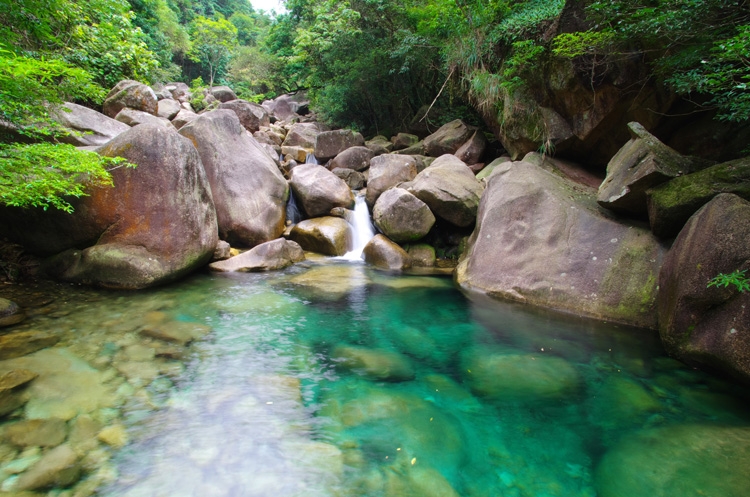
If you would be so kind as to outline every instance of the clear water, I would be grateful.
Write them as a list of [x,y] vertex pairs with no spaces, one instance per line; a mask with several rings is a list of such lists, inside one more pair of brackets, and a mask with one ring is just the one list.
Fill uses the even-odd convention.
[[[78,326],[64,347],[105,369],[103,357],[132,342],[133,328],[147,311],[159,310],[173,319],[210,325],[212,333],[192,345],[189,360],[176,374],[160,374],[151,382],[123,382],[118,390],[133,386],[119,410],[131,442],[106,461],[108,477],[95,495],[116,497],[247,496],[438,496],[503,497],[701,495],[721,497],[745,495],[689,483],[688,491],[641,491],[657,471],[643,473],[644,487],[626,469],[640,467],[657,448],[642,446],[634,454],[619,448],[643,434],[682,426],[745,430],[750,424],[745,391],[665,358],[655,333],[530,309],[522,306],[463,296],[448,279],[414,276],[390,276],[355,263],[328,261],[303,263],[280,273],[196,275],[174,286],[136,294],[92,294],[69,303],[73,311],[50,319],[62,326]],[[682,464],[679,478],[708,477],[730,468],[744,493],[750,482],[747,467],[750,440],[727,460],[713,453],[708,466],[692,451],[658,452],[658,465]],[[611,475],[599,468],[614,452],[625,472]]]
[[367,244],[375,235],[368,207],[366,203],[364,195],[360,194],[355,197],[355,206],[353,212],[348,220],[352,227],[352,249],[341,257],[346,260],[357,261],[362,260],[362,255],[364,248]]

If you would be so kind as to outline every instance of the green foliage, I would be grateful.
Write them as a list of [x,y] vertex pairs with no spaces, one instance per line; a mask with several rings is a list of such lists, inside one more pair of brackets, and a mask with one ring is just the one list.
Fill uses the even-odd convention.
[[750,279],[745,275],[747,271],[745,270],[737,270],[729,274],[721,273],[719,274],[708,282],[707,287],[711,287],[713,286],[726,288],[731,285],[735,287],[740,292],[750,292]]
[[112,180],[108,170],[126,164],[124,159],[103,157],[94,152],[78,150],[72,145],[41,143],[28,145],[14,144],[0,144],[0,204],[19,207],[40,207],[46,210],[49,206],[68,212],[73,212],[73,207],[65,197],[79,197],[86,194],[85,189],[90,186],[112,186]]
[[220,14],[215,19],[199,16],[191,24],[192,47],[188,54],[191,59],[204,65],[208,72],[209,78],[209,87],[213,86],[214,81],[226,70],[234,50],[237,46],[237,28]]

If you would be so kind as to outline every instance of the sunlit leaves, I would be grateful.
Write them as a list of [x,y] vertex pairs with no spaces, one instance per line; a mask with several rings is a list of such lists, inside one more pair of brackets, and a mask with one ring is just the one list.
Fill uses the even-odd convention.
[[192,47],[188,55],[192,60],[205,64],[209,72],[209,85],[212,86],[217,76],[225,70],[237,45],[237,28],[220,14],[214,19],[201,16],[197,17],[191,25]]

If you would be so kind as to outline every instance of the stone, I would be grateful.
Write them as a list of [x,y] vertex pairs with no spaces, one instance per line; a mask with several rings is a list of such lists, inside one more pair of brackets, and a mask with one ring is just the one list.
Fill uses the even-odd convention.
[[495,159],[485,166],[476,176],[476,180],[487,180],[492,173],[495,169],[497,167],[508,162],[512,162],[509,156],[503,156]]
[[314,151],[317,137],[322,131],[318,124],[312,123],[295,123],[288,131],[284,140],[282,146],[294,146]]
[[241,125],[236,113],[227,109],[219,109],[202,115],[196,120],[182,127],[178,133],[191,141],[199,153],[210,187],[216,211],[219,237],[232,245],[250,247],[278,238],[284,230],[288,185],[272,158],[261,148],[259,144]]
[[340,256],[345,254],[350,248],[352,244],[352,231],[351,226],[346,220],[336,217],[327,216],[302,221],[296,224],[291,230],[290,239],[298,243],[304,250],[332,256]]
[[8,299],[0,298],[0,328],[15,325],[25,320],[26,316],[25,312],[14,302]]
[[312,153],[312,149],[307,149],[297,146],[287,146],[285,145],[280,148],[282,154],[286,160],[293,160],[299,163],[303,164],[306,162],[308,155]]
[[401,183],[413,180],[417,175],[416,161],[412,156],[397,154],[388,154],[375,157],[371,160],[370,165],[366,196],[366,201],[369,207],[372,208],[380,195],[385,191],[396,186]]
[[300,274],[292,276],[287,282],[313,295],[317,298],[323,298],[327,300],[337,300],[345,297],[353,291],[360,290],[371,282],[365,273],[363,265],[326,265],[314,267]]
[[231,253],[231,247],[229,243],[223,240],[219,240],[213,254],[212,258],[212,262],[218,261],[222,261],[228,259],[232,256]]
[[370,148],[363,146],[353,146],[341,152],[332,159],[329,165],[330,169],[340,168],[349,169],[360,172],[370,167],[370,160],[376,155]]
[[415,375],[413,368],[406,357],[394,352],[360,347],[339,345],[333,349],[331,356],[337,367],[354,372],[376,381],[407,381],[413,379]]
[[717,195],[721,193],[731,193],[750,201],[750,159],[744,158],[708,167],[701,171],[675,178],[666,183],[646,191],[649,222],[653,233],[660,237],[669,238],[676,236],[692,215]]
[[419,138],[417,135],[406,133],[399,133],[392,137],[391,140],[394,151],[399,151],[411,147],[415,145],[419,142]]
[[454,155],[467,164],[474,164],[478,163],[487,145],[487,141],[482,131],[477,129],[466,142],[458,148]]
[[326,131],[319,133],[316,138],[314,150],[315,157],[320,161],[326,161],[333,158],[345,150],[351,147],[364,145],[364,139],[361,134],[351,130],[341,129],[343,130]]
[[97,436],[102,427],[101,423],[95,420],[90,415],[80,415],[72,423],[71,429],[68,438],[68,442],[75,451],[79,454],[86,454],[97,448],[98,444],[97,440]]
[[576,392],[582,384],[580,376],[573,366],[562,358],[540,354],[502,354],[479,350],[472,350],[463,356],[462,365],[463,375],[475,394],[505,402],[527,402],[544,401],[551,398],[563,399]]
[[[172,281],[207,263],[218,241],[215,211],[209,186],[199,155],[189,140],[178,135],[176,130],[149,124],[144,124],[130,129],[99,150],[102,155],[112,157],[121,156],[138,166],[134,168],[122,167],[111,171],[115,187],[89,188],[88,195],[76,202],[75,213],[66,217],[63,225],[57,225],[55,215],[36,214],[48,221],[35,225],[36,232],[29,234],[38,237],[44,248],[89,247],[82,250],[71,248],[46,261],[43,268],[50,275],[61,280],[111,288],[137,289]],[[51,240],[56,236],[62,236],[56,246]]]
[[219,86],[213,86],[210,90],[209,94],[221,103],[224,103],[238,99],[233,90],[227,86],[221,85]]
[[440,127],[437,131],[425,138],[424,144],[426,155],[434,157],[439,157],[446,154],[453,154],[476,133],[476,128],[470,126],[458,119],[445,124]]
[[362,189],[366,185],[365,176],[361,173],[352,169],[344,168],[335,168],[331,170],[332,173],[343,180],[351,190],[358,190]]
[[428,167],[416,176],[409,191],[427,205],[436,217],[443,219],[458,227],[467,227],[473,225],[475,221],[480,198],[483,192],[483,186],[463,162],[453,155],[443,155],[437,159]]
[[103,113],[108,116],[113,118],[125,107],[145,112],[153,115],[157,115],[158,101],[156,94],[151,88],[144,84],[133,80],[123,80],[116,84],[110,91],[106,97],[102,105]]
[[165,118],[159,117],[149,113],[128,108],[123,108],[115,117],[116,120],[132,127],[144,123],[149,123],[164,126],[169,126],[172,124],[167,120]]
[[295,198],[308,217],[312,218],[327,215],[335,207],[352,208],[354,203],[354,195],[345,182],[323,166],[312,164],[303,164],[294,168],[291,173],[291,180],[290,185],[294,193]]
[[4,416],[23,406],[28,399],[25,393],[25,389],[31,381],[38,377],[38,373],[23,369],[16,369],[3,373],[0,377],[0,416]]
[[523,161],[536,165],[552,173],[565,179],[584,186],[596,189],[604,182],[602,177],[589,171],[578,164],[564,160],[555,158],[535,152],[530,152],[524,156]]
[[679,234],[666,257],[659,276],[658,314],[660,335],[666,351],[671,355],[687,363],[728,374],[746,383],[750,383],[750,292],[741,293],[734,287],[707,287],[707,283],[718,274],[750,269],[750,206],[750,202],[732,194],[720,194],[694,214]]
[[258,131],[262,127],[270,125],[270,120],[267,112],[261,105],[243,100],[239,99],[234,100],[222,103],[217,107],[220,109],[228,109],[234,111],[237,115],[242,126],[251,133]]
[[407,191],[401,188],[393,188],[381,194],[374,206],[372,214],[375,226],[386,236],[397,243],[415,241],[425,236],[435,223],[436,219],[426,204]]
[[364,259],[367,263],[386,270],[400,271],[411,267],[411,261],[408,254],[398,245],[381,234],[377,234],[365,245],[362,255]]
[[477,224],[469,240],[464,257],[456,270],[456,281],[467,290],[474,289],[492,296],[653,329],[657,327],[656,299],[658,272],[667,249],[647,230],[611,219],[595,202],[595,190],[569,181],[529,163],[515,162],[499,166],[491,176],[481,201],[477,217]]
[[385,154],[392,152],[394,148],[394,144],[384,136],[378,135],[369,140],[365,141],[365,146],[373,152],[373,156]]
[[190,87],[186,83],[180,82],[171,82],[166,84],[164,88],[171,93],[172,98],[182,103],[189,102],[192,98]]
[[149,337],[184,346],[193,341],[201,338],[208,334],[212,331],[211,327],[200,323],[183,321],[169,321],[162,323],[145,325],[140,331],[141,334]]
[[179,130],[185,125],[193,121],[199,117],[199,114],[189,110],[183,109],[171,120],[172,124],[175,128]]
[[427,244],[415,244],[408,246],[407,251],[413,267],[434,267],[436,264],[436,256],[435,249],[431,246]]
[[224,261],[216,262],[209,265],[210,270],[225,272],[236,271],[252,272],[282,269],[298,262],[305,260],[304,252],[298,243],[280,238],[259,245],[248,251]]
[[128,125],[89,108],[72,103],[66,102],[60,109],[51,112],[51,117],[65,128],[71,130],[70,134],[60,137],[60,141],[77,146],[99,146],[104,144],[130,129]]
[[156,115],[162,118],[167,119],[171,121],[182,109],[182,107],[179,101],[172,99],[163,99],[158,101],[157,111]]
[[295,94],[287,94],[281,95],[272,100],[266,100],[261,105],[266,109],[268,113],[276,119],[282,121],[291,122],[301,117],[300,113],[308,114],[309,101],[304,92],[299,92]]
[[672,178],[704,168],[710,164],[704,160],[685,157],[662,143],[638,123],[632,122],[628,124],[632,137],[610,161],[607,167],[607,176],[598,189],[597,201],[601,206],[622,214],[645,217],[647,213],[646,191]]
[[4,360],[24,356],[45,348],[53,346],[60,340],[59,336],[46,332],[31,330],[0,335],[0,360]]
[[119,424],[115,424],[104,428],[97,434],[97,439],[106,444],[114,448],[122,448],[127,444],[129,439],[126,431],[123,425]]
[[44,454],[41,459],[28,470],[19,476],[15,486],[15,490],[39,490],[54,486],[59,487],[67,487],[80,479],[81,471],[77,455],[68,444],[63,444]]
[[64,420],[57,418],[50,418],[48,419],[33,419],[21,421],[12,424],[6,428],[4,436],[7,441],[20,448],[33,447],[55,447],[64,442],[68,434],[67,426]]
[[617,445],[607,451],[597,466],[594,477],[597,495],[603,497],[630,497],[635,496],[668,497],[676,496],[693,497],[706,496],[739,497],[747,494],[748,477],[741,469],[750,464],[750,429],[742,427],[690,424],[682,424],[642,431],[622,438]]

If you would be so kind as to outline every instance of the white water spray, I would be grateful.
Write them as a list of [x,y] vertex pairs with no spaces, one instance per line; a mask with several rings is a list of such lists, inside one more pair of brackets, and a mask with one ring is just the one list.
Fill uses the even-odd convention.
[[319,163],[317,159],[313,153],[307,153],[305,161],[305,164],[310,164],[319,165]]
[[366,204],[364,195],[358,195],[355,200],[355,208],[353,214],[347,217],[347,221],[351,224],[353,235],[353,248],[341,258],[351,260],[361,260],[363,250],[366,245],[374,236],[374,229],[370,220],[370,216],[367,204]]

